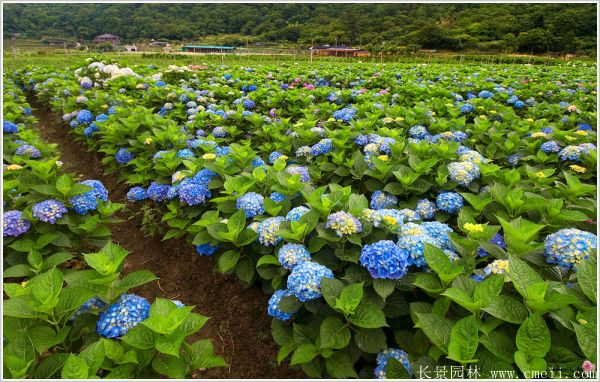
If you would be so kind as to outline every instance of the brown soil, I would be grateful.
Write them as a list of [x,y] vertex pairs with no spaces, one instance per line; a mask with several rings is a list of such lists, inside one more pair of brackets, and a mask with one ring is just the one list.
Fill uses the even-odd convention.
[[[193,339],[210,338],[217,353],[224,357],[230,367],[212,369],[198,373],[197,378],[305,378],[300,368],[290,368],[287,362],[278,367],[276,360],[278,345],[272,340],[270,332],[271,318],[266,314],[268,297],[257,285],[244,289],[234,276],[221,275],[215,271],[213,261],[206,257],[198,256],[193,246],[182,240],[171,239],[163,242],[160,237],[145,237],[141,230],[140,218],[128,219],[134,211],[130,209],[116,215],[123,221],[112,226],[112,240],[132,253],[126,258],[125,273],[146,268],[156,274],[159,280],[142,286],[135,292],[151,301],[156,297],[177,299],[188,305],[196,305],[194,311],[212,318]],[[83,142],[76,141],[68,126],[61,121],[60,117],[32,96],[29,101],[37,118],[41,135],[46,141],[57,144],[66,171],[76,173],[84,179],[96,179],[102,181],[109,192],[110,201],[126,203],[127,185],[117,183],[117,175],[103,175],[102,154],[88,151]]]

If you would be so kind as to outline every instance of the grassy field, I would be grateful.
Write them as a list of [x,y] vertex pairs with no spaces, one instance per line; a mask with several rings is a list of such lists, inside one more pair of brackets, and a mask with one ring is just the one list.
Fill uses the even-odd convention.
[[[409,62],[421,64],[433,64],[442,63],[459,65],[468,63],[475,64],[516,64],[557,65],[567,63],[563,59],[545,56],[474,54],[444,53],[423,53],[412,55],[378,56],[374,55],[366,58],[348,58],[315,57],[311,58],[309,54],[279,54],[275,55],[261,54],[234,54],[230,55],[208,54],[166,53],[139,52],[135,53],[117,52],[96,54],[104,59],[114,59],[125,65],[148,64],[160,65],[165,64],[188,65],[198,65],[214,63],[221,63],[229,65],[262,64],[281,64],[308,63],[319,64],[332,62],[345,63],[390,63]],[[13,70],[19,67],[30,65],[71,65],[79,63],[91,56],[90,52],[71,50],[66,51],[53,47],[35,52],[12,51],[6,46],[3,58],[5,70]],[[577,58],[577,60],[592,63],[596,59],[588,58]]]

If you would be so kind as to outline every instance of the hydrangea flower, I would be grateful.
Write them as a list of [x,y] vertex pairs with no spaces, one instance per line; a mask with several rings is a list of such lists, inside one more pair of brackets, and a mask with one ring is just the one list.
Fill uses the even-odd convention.
[[92,297],[78,308],[74,313],[70,319],[71,321],[80,316],[92,310],[99,310],[105,308],[107,304],[103,300],[98,297]]
[[432,238],[435,242],[437,246],[443,249],[452,250],[453,248],[448,234],[454,231],[449,225],[436,221],[432,222],[424,222],[419,226],[424,230],[426,235]]
[[480,170],[478,166],[474,163],[464,161],[466,162],[450,162],[447,166],[449,173],[449,178],[454,181],[463,186],[467,186],[476,179],[480,177]]
[[515,167],[517,166],[519,161],[521,160],[522,156],[522,155],[518,153],[508,156],[506,159],[510,166]]
[[286,168],[286,172],[290,174],[299,174],[300,178],[303,183],[307,183],[311,181],[310,176],[306,167],[300,166],[294,166]]
[[581,260],[586,259],[591,251],[597,247],[597,236],[592,233],[571,228],[566,229],[562,229],[554,233],[547,236],[544,242],[545,246],[546,261],[551,264],[555,264],[565,269],[572,267],[576,270]]
[[86,180],[78,183],[81,184],[94,188],[88,192],[90,194],[95,198],[99,199],[103,201],[107,201],[108,199],[108,192],[104,186],[101,181],[95,180]]
[[149,317],[150,305],[147,300],[139,296],[132,294],[124,294],[112,305],[101,314],[96,325],[96,330],[99,335],[104,337],[111,338],[121,337],[144,320]]
[[81,110],[77,113],[77,121],[80,123],[88,123],[92,122],[94,118],[92,113],[89,111],[85,109]]
[[197,253],[202,256],[203,255],[210,256],[216,252],[219,248],[219,246],[214,246],[209,243],[205,243],[207,244],[201,244],[197,246]]
[[201,184],[188,183],[190,184],[181,184],[177,191],[180,200],[191,206],[205,203],[207,198],[211,197],[211,193],[205,185]]
[[397,243],[398,248],[402,251],[407,258],[408,265],[414,265],[418,267],[423,267],[427,265],[424,255],[424,243],[428,243],[434,245],[439,245],[435,239],[426,235],[406,235],[400,237]]
[[456,152],[459,154],[459,158],[461,162],[470,162],[474,164],[486,163],[487,161],[479,152],[472,150],[469,149],[464,152],[460,153]]
[[415,125],[410,128],[408,132],[409,136],[412,138],[421,140],[426,138],[430,135],[426,128],[424,126],[420,125]]
[[362,225],[359,220],[355,218],[352,214],[344,211],[340,211],[332,214],[328,216],[327,220],[326,227],[334,230],[339,237],[343,237],[362,232]]
[[245,210],[246,218],[252,218],[255,216],[263,214],[265,212],[264,207],[264,197],[261,195],[254,192],[250,192],[237,199],[236,204],[236,208]]
[[268,305],[268,312],[269,316],[273,317],[281,321],[285,321],[291,319],[296,312],[282,312],[279,307],[279,303],[283,297],[287,297],[292,295],[291,291],[286,289],[284,290],[278,290],[273,294],[269,300]]
[[491,98],[495,95],[491,92],[486,90],[482,90],[484,91],[479,92],[478,97],[484,99]]
[[115,155],[116,162],[120,164],[126,164],[132,160],[134,159],[134,154],[130,152],[125,148],[120,148]]
[[154,201],[158,202],[162,202],[166,197],[169,190],[169,185],[165,184],[161,184],[154,182],[152,182],[150,186],[149,186],[147,190],[147,194],[148,198]]
[[213,129],[212,133],[215,138],[223,138],[227,136],[227,132],[225,131],[224,127],[220,126],[218,126]]
[[303,244],[293,244],[289,243],[284,245],[279,249],[278,254],[278,259],[281,265],[286,269],[291,270],[298,264],[303,261],[310,261],[311,259],[310,253]]
[[88,137],[88,138],[92,136],[93,134],[94,133],[99,131],[99,130],[98,126],[94,123],[92,123],[83,130],[84,136]]
[[322,278],[334,278],[333,272],[327,267],[311,261],[305,261],[296,265],[289,276],[287,282],[287,289],[297,298],[301,301],[304,302],[318,298],[322,296],[320,285]]
[[360,264],[368,270],[373,278],[396,279],[402,278],[408,272],[409,260],[405,251],[403,251],[390,240],[381,240],[370,245],[366,245],[361,249]]
[[582,146],[569,145],[562,149],[558,154],[559,158],[563,161],[569,161],[567,160],[575,161],[579,161],[581,155],[588,152],[585,148],[581,147]]
[[255,108],[256,105],[254,101],[250,99],[247,99],[243,101],[243,106],[246,110],[250,110]]
[[254,167],[258,167],[266,165],[266,162],[259,157],[256,157],[258,158],[253,159],[251,163],[252,166]]
[[[489,241],[491,243],[497,245],[503,249],[506,250],[507,247],[502,235],[500,233],[496,233]],[[489,255],[489,254],[485,249],[480,246],[479,245],[477,252],[477,256],[479,257],[483,257]]]
[[127,194],[127,200],[133,202],[140,201],[144,200],[148,198],[148,195],[146,191],[143,187],[142,187],[137,186],[130,189]]
[[387,364],[390,358],[394,359],[400,362],[404,367],[408,373],[412,378],[413,374],[411,365],[406,352],[400,349],[396,349],[392,348],[383,351],[378,354],[376,359],[377,361],[377,365],[375,369],[374,374],[377,379],[387,379]]
[[435,203],[430,201],[427,199],[421,199],[417,204],[416,211],[422,219],[433,219],[437,210],[437,207]]
[[438,209],[444,212],[452,214],[457,213],[464,205],[462,196],[460,194],[453,192],[442,192],[436,197],[436,202]]
[[299,220],[301,216],[310,211],[310,209],[304,206],[299,206],[290,210],[287,214],[285,218],[285,220],[290,221],[297,221]]
[[40,158],[41,156],[41,152],[35,147],[31,145],[25,144],[18,146],[15,151],[15,155],[28,157],[34,159]]
[[545,142],[540,146],[541,151],[548,154],[552,153],[556,153],[560,151],[561,150],[560,146],[556,141],[552,140]]
[[3,212],[3,236],[11,236],[16,237],[28,231],[30,227],[30,221],[22,218],[22,212],[17,210],[12,210]]
[[378,210],[383,209],[394,206],[399,202],[396,196],[390,194],[380,190],[376,190],[371,197],[370,205],[371,209]]
[[194,158],[195,156],[195,155],[191,150],[187,149],[182,149],[177,152],[177,157],[180,158]]
[[286,196],[280,193],[275,191],[276,192],[272,192],[269,197],[274,201],[277,203],[278,203],[286,199],[287,199]]
[[276,160],[282,156],[284,155],[276,151],[273,151],[269,156],[269,163],[273,164]]
[[15,134],[19,132],[18,130],[18,126],[12,122],[11,122],[7,120],[3,120],[3,132],[4,134],[11,133]]
[[271,217],[264,220],[256,227],[258,235],[258,239],[261,244],[265,246],[275,246],[282,239],[274,234],[278,231],[280,223],[285,220],[282,216],[278,216],[276,217]]
[[35,204],[32,208],[32,216],[50,224],[54,224],[56,220],[61,218],[64,214],[68,212],[67,208],[59,201],[55,199],[51,199]]
[[79,214],[84,215],[89,211],[97,210],[98,203],[97,199],[93,195],[91,191],[86,193],[74,196],[69,200],[72,205],[71,209],[72,209]]
[[334,119],[339,121],[346,122],[350,122],[355,117],[356,109],[352,108],[344,108],[342,109],[334,112],[332,116]]
[[313,145],[310,149],[310,153],[314,156],[322,155],[326,154],[334,149],[331,139],[321,139],[317,144]]
[[474,109],[473,105],[466,103],[462,105],[461,104],[460,109],[461,113],[466,114],[470,113],[474,111]]

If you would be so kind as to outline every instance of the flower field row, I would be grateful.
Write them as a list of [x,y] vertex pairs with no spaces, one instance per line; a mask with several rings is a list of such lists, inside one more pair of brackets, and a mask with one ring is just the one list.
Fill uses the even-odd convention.
[[549,369],[580,370],[584,361],[596,363],[596,145],[596,95],[594,66],[431,66],[399,65],[226,67],[222,65],[157,68],[151,65],[122,68],[115,64],[90,60],[80,68],[25,68],[14,73],[14,80],[64,116],[65,128],[104,156],[103,165],[131,187],[127,197],[130,203],[145,203],[161,211],[167,239],[183,237],[196,247],[199,255],[214,256],[218,271],[236,274],[246,286],[258,282],[272,295],[267,314],[273,316],[272,335],[280,347],[278,361],[288,358],[310,377],[419,377],[441,365],[476,367],[480,377],[490,377],[491,371],[504,370],[526,377]]
[[36,129],[36,121],[22,91],[12,81],[4,83],[3,136],[4,151],[3,176],[4,191],[3,198],[4,278],[10,281],[4,283],[3,319],[4,323],[4,374],[11,378],[71,378],[78,379],[99,376],[115,378],[150,377],[176,373],[180,377],[191,374],[195,369],[224,365],[224,360],[214,355],[209,339],[182,345],[183,339],[199,330],[207,319],[179,302],[157,298],[152,305],[145,299],[127,292],[131,289],[157,279],[152,273],[144,270],[132,272],[121,278],[123,264],[128,252],[109,241],[111,236],[109,224],[117,222],[113,215],[124,205],[111,202],[104,184],[97,180],[80,181],[72,174],[63,172],[54,145],[49,145],[40,138]]

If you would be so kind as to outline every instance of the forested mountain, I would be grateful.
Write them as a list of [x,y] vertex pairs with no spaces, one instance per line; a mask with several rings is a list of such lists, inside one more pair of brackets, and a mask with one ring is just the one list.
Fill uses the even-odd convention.
[[4,35],[19,33],[32,37],[67,37],[80,40],[90,40],[98,34],[113,33],[125,40],[135,42],[154,38],[189,42],[198,41],[215,41],[234,45],[282,43],[306,47],[315,44],[342,44],[360,46],[381,51],[392,51],[402,49],[432,49],[540,52],[595,52],[596,40],[596,5],[592,4],[155,4],[4,4]]

